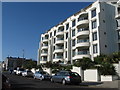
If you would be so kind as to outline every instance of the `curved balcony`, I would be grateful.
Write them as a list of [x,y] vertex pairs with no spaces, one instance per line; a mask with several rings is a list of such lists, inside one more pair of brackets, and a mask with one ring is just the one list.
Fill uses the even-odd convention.
[[64,38],[59,38],[56,40],[56,44],[63,44],[64,42]]
[[88,42],[81,42],[76,44],[76,48],[83,47],[89,47],[90,45],[90,43]]
[[63,49],[56,49],[55,48],[54,53],[63,53]]
[[73,57],[73,60],[82,59],[83,57],[87,57],[90,58],[90,55],[89,54],[86,54],[82,55],[77,55]]
[[45,53],[41,53],[41,56],[47,56],[49,54]]
[[48,61],[40,61],[41,64],[43,64],[47,62]]
[[60,35],[64,35],[64,31],[60,31],[56,33],[56,36]]
[[54,60],[53,58],[53,62],[63,61],[63,59],[59,59],[55,58]]
[[77,23],[77,27],[80,27],[81,26],[89,23],[88,19],[83,19],[85,20],[82,20]]
[[90,31],[89,33],[89,30],[82,30],[84,31],[79,31],[76,36],[79,37],[80,36],[84,36],[89,35]]
[[48,42],[48,39],[44,39],[43,42]]
[[42,49],[48,49],[48,46],[42,46],[41,50]]

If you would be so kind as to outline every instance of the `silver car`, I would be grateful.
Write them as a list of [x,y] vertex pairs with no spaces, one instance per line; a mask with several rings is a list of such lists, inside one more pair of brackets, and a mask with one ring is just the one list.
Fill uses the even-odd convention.
[[36,72],[35,72],[34,76],[33,74],[34,79],[40,79],[41,80],[50,79],[51,77],[47,72],[43,71],[38,71]]
[[53,76],[52,75],[51,81],[54,82],[60,82],[65,85],[66,84],[73,83],[77,84],[81,83],[81,77],[78,73],[69,71],[61,71],[57,73]]

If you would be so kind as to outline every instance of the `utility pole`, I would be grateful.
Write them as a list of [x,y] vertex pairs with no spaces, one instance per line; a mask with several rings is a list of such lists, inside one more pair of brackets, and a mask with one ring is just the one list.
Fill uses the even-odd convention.
[[24,48],[23,50],[23,59],[24,57]]

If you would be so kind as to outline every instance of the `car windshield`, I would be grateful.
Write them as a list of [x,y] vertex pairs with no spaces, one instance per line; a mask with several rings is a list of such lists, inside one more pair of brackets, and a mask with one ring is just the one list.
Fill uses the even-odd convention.
[[20,71],[24,71],[24,69],[19,69]]
[[39,72],[42,74],[49,74],[46,72]]
[[30,72],[32,71],[28,71],[26,72]]

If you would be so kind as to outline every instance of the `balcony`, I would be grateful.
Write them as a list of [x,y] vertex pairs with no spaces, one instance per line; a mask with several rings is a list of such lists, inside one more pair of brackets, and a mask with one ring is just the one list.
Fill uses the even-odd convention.
[[41,64],[45,64],[47,61],[48,60],[44,61],[40,61]]
[[63,48],[56,48],[54,51],[54,53],[63,53]]
[[47,37],[46,39],[43,39],[43,42],[48,42],[48,41]]
[[48,46],[45,46],[45,45],[40,48],[42,49],[48,49]]
[[78,28],[78,32],[76,36],[79,37],[80,36],[84,36],[89,35],[90,31],[89,33],[89,29],[81,29],[83,30],[79,29]]
[[58,31],[56,34],[56,36],[63,35],[64,35],[64,31]]
[[47,52],[43,52],[42,51],[41,56],[47,56],[49,54]]
[[86,57],[90,58],[90,56],[89,51],[78,51],[78,52],[73,58],[73,60],[82,59],[84,57]]
[[64,42],[64,38],[57,38],[56,43],[57,44],[63,44]]
[[83,47],[89,47],[90,46],[89,41],[89,39],[79,39],[81,40],[77,40],[76,48]]

